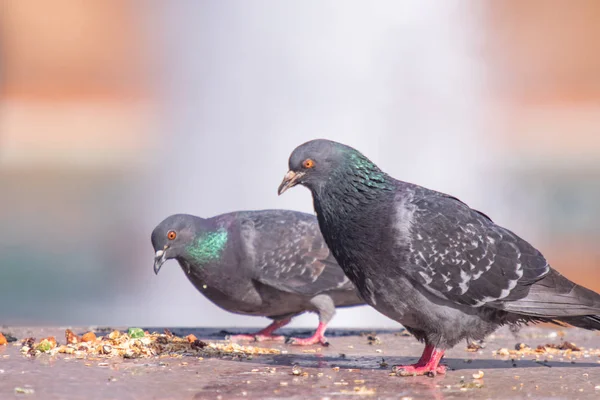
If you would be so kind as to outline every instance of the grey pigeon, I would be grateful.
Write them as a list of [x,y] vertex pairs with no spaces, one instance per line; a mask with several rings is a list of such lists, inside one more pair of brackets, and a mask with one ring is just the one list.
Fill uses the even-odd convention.
[[366,302],[385,315],[399,322],[427,347],[417,364],[393,367],[398,376],[445,373],[445,366],[439,364],[444,352],[462,340],[481,340],[502,325],[514,326],[539,322],[564,323],[590,330],[600,330],[600,295],[570,281],[552,268],[541,253],[514,233],[494,223],[489,217],[451,196],[392,178],[357,150],[342,144],[325,140],[314,140],[297,147],[289,157],[289,170],[278,190],[279,194],[300,183],[311,191],[321,231],[336,260],[356,286]]
[[299,212],[280,210],[234,212],[205,219],[191,215],[181,214],[169,216],[154,229],[151,239],[155,251],[154,270],[157,275],[165,260],[176,259],[192,284],[212,302],[223,309],[238,314],[264,316],[273,319],[273,323],[256,334],[234,336],[232,340],[282,340],[283,336],[274,336],[273,332],[289,323],[294,316],[310,311],[319,313],[319,325],[313,337],[302,339],[292,338],[287,342],[300,345],[327,344],[324,334],[327,325],[334,315],[336,308],[365,304],[359,297],[355,288],[337,264],[321,236],[316,218],[312,215]]

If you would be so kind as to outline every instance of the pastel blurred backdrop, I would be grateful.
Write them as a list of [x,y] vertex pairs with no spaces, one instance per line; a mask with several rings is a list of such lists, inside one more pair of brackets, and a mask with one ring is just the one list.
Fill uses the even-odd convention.
[[[559,271],[593,289],[600,291],[600,41],[600,1],[565,2],[536,0],[476,1],[312,1],[73,0],[0,0],[0,324],[60,324],[214,326],[263,326],[264,320],[221,312],[194,289],[173,260],[154,276],[150,234],[154,226],[170,213],[185,212],[205,216],[241,209],[285,208],[313,212],[309,192],[300,188],[278,198],[275,191],[286,169],[288,155],[295,146],[318,136],[340,141],[360,149],[393,176],[456,195],[535,244]],[[398,326],[368,307],[341,310],[331,326],[369,328]],[[300,316],[292,326],[312,326],[316,315]]]

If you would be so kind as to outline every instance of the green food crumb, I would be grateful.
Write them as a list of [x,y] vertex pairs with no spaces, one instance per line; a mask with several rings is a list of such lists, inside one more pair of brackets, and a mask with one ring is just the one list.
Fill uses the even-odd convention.
[[52,348],[52,346],[50,342],[46,340],[43,340],[37,347],[36,349],[42,352],[49,352]]
[[130,338],[140,338],[145,336],[145,335],[144,331],[140,328],[129,328],[128,330],[128,334]]
[[461,383],[460,387],[466,389],[479,389],[484,387],[484,384],[480,382],[471,382],[467,383]]
[[18,394],[34,394],[35,392],[33,388],[28,388],[16,387],[15,389],[15,393]]

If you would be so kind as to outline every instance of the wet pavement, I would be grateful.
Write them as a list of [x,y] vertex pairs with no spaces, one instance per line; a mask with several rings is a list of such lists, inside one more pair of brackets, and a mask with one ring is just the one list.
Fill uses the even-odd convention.
[[[467,352],[464,343],[449,351],[444,359],[450,370],[445,376],[401,378],[389,375],[392,364],[415,362],[423,348],[414,338],[402,335],[397,331],[376,331],[376,339],[361,331],[336,330],[329,332],[330,347],[311,346],[300,347],[274,343],[260,343],[261,347],[274,347],[288,352],[280,355],[256,356],[249,360],[192,357],[131,359],[78,359],[68,355],[25,357],[19,352],[21,339],[32,336],[38,338],[54,336],[64,343],[64,328],[18,328],[2,327],[0,331],[16,336],[20,340],[0,347],[0,399],[22,398],[41,399],[349,399],[495,399],[521,398],[574,399],[600,398],[600,358],[595,353],[600,346],[600,334],[576,329],[526,328],[520,331],[517,337],[507,329],[502,329],[488,339],[484,348],[476,352]],[[560,344],[564,339],[592,352],[576,359],[569,356],[533,356],[517,357],[494,355],[493,351],[503,348],[514,349],[516,343],[523,342],[534,348],[549,343]],[[177,335],[193,334],[207,340],[223,340],[224,332],[212,329],[170,329]],[[283,329],[285,335],[301,335],[309,332]],[[82,334],[89,328],[73,329]],[[162,328],[147,328],[161,332]]]

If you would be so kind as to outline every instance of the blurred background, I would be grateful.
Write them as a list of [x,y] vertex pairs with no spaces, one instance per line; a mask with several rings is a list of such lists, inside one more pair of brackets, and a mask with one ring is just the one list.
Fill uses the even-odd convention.
[[[233,315],[216,308],[192,287],[174,260],[165,265],[158,276],[154,276],[150,232],[164,217],[179,211],[207,217],[240,209],[285,208],[313,212],[309,191],[297,188],[278,198],[275,191],[287,169],[287,158],[295,146],[313,138],[329,138],[355,146],[393,176],[455,195],[535,244],[559,271],[594,290],[600,291],[600,40],[600,2],[593,0],[573,2],[536,0],[474,1],[306,1],[87,0],[0,0],[0,324],[59,324],[218,326],[262,326],[267,320]],[[395,323],[366,307],[339,311],[332,327],[396,327]],[[293,326],[313,326],[316,315],[298,317]]]

